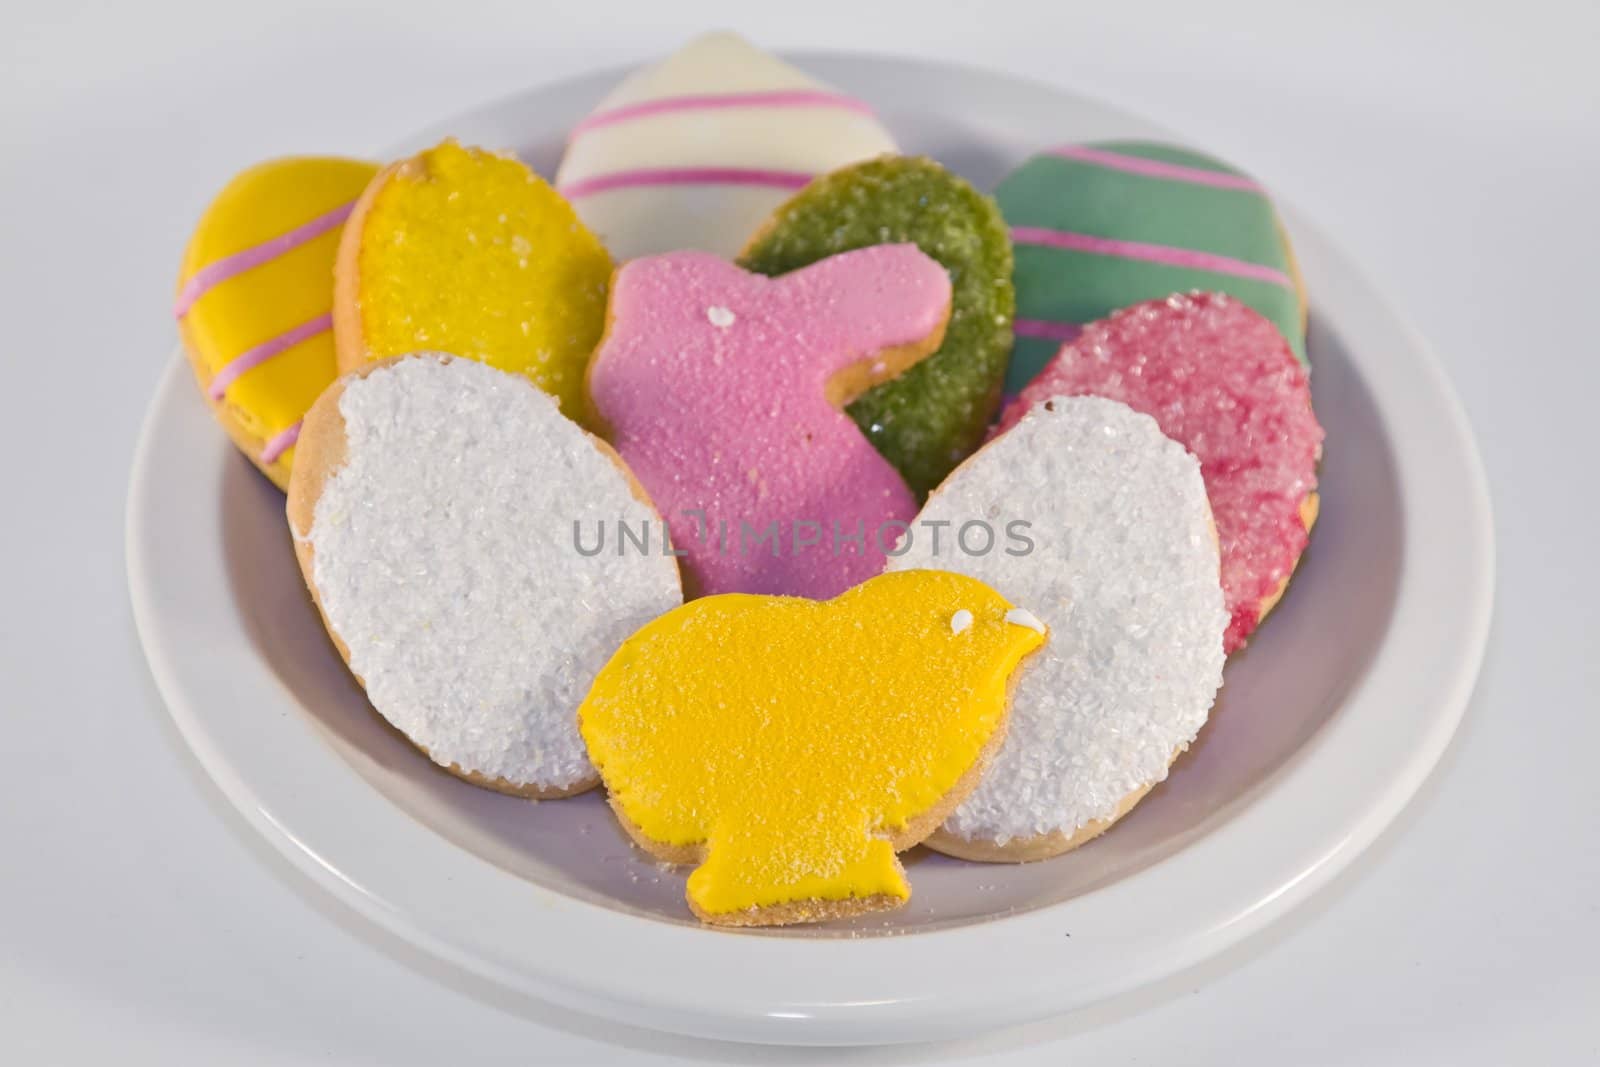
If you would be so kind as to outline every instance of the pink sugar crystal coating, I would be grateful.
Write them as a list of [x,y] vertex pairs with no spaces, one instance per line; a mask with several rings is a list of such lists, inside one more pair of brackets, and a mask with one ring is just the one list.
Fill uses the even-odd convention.
[[1259,621],[1261,603],[1290,574],[1309,538],[1298,512],[1303,499],[1316,488],[1316,468],[1324,435],[1313,411],[1307,377],[1274,324],[1245,305],[1224,295],[1195,293],[1137,304],[1087,326],[1079,337],[1067,344],[1004,412],[1001,428],[1011,427],[1033,405],[1054,396],[1093,395],[1118,400],[1155,418],[1163,433],[1185,446],[1199,459],[1221,545],[1222,583],[1230,619],[1223,643],[1229,653],[1242,646]]
[[[838,255],[778,278],[756,276],[706,252],[679,252],[629,261],[616,273],[608,330],[590,365],[588,391],[612,442],[668,522],[691,589],[700,594],[741,592],[829,598],[878,573],[903,526],[916,518],[917,502],[897,472],[867,442],[850,418],[830,403],[826,387],[836,375],[889,349],[920,342],[939,330],[948,312],[952,288],[943,267],[911,244],[875,246]],[[773,522],[778,536],[765,538]]]

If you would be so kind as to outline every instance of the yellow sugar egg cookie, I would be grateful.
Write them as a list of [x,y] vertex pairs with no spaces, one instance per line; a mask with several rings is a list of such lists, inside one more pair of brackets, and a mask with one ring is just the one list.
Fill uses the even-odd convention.
[[697,599],[648,623],[622,644],[596,678],[578,711],[579,729],[621,822],[641,848],[667,862],[697,865],[686,884],[689,908],[707,924],[745,926],[814,922],[900,906],[911,896],[897,853],[923,840],[976,785],[987,760],[1003,738],[1013,670],[1045,641],[1045,626],[977,579],[927,569],[880,575],[829,600],[729,593]]
[[264,162],[237,175],[207,207],[189,243],[180,270],[176,308],[183,344],[199,384],[221,425],[245,455],[281,488],[286,488],[302,417],[337,373],[332,325],[333,269],[341,228],[358,198],[379,169],[375,164],[342,158],[296,157]]
[[518,159],[449,141],[384,169],[361,196],[340,245],[336,268],[335,331],[340,369],[349,373],[366,363],[420,350],[439,350],[524,374],[556,398],[569,417],[580,414],[584,368],[603,331],[611,262],[606,251],[562,197]]

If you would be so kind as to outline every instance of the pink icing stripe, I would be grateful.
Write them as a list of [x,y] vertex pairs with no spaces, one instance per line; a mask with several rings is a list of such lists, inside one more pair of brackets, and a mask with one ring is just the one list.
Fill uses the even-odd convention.
[[221,282],[274,259],[342,224],[354,208],[352,201],[276,237],[216,261],[197,271],[182,287],[177,298],[175,315],[180,318],[210,289]]
[[277,460],[285,451],[296,443],[301,429],[301,421],[297,421],[267,441],[260,455],[260,461],[265,464],[269,464]]
[[686,95],[653,100],[594,113],[574,126],[569,136],[569,141],[598,128],[659,114],[687,111],[745,108],[790,108],[821,107],[847,110],[870,116],[873,112],[865,102],[833,92],[800,89],[761,91],[739,93]]
[[208,395],[214,401],[222,400],[228,387],[244,373],[299,343],[330,329],[332,325],[331,312],[303,323],[244,352],[225,365],[213,379],[208,388]]
[[1063,146],[1046,150],[1046,154],[1144,176],[1245,191],[1264,195],[1264,191],[1256,182],[1245,176],[1147,159],[1084,146]]
[[1013,332],[1017,336],[1050,340],[1070,341],[1076,338],[1083,330],[1082,324],[1044,320],[1016,318],[1013,324]]
[[1153,262],[1184,268],[1227,274],[1293,288],[1291,278],[1274,268],[1224,256],[1182,248],[1100,237],[1086,234],[1035,227],[1013,227],[1011,234],[1014,242],[1080,252]]
[[598,176],[563,185],[557,190],[570,200],[617,189],[665,185],[727,185],[762,186],[795,191],[810,183],[813,177],[811,173],[759,169],[706,167],[702,168],[662,168],[627,170]]

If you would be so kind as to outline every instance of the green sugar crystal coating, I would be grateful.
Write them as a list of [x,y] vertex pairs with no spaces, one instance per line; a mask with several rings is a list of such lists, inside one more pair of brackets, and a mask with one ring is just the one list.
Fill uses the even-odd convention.
[[846,409],[874,446],[897,468],[920,499],[980,444],[999,402],[1001,386],[1010,354],[1015,307],[1012,246],[996,202],[930,159],[890,156],[863,162],[817,178],[779,209],[743,252],[741,265],[765,275],[779,275],[836,254],[876,244],[911,242],[946,268],[952,280],[952,311],[941,348],[892,380],[875,386]]

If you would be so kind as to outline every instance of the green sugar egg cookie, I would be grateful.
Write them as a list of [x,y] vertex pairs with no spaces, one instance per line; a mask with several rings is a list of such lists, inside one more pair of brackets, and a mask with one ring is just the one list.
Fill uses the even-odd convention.
[[921,499],[980,443],[996,409],[1011,347],[1015,300],[1012,282],[1012,248],[995,202],[930,159],[886,156],[837,170],[816,179],[779,208],[743,251],[741,265],[765,275],[779,275],[843,252],[872,245],[911,242],[946,268],[952,279],[952,309],[944,341],[934,354],[858,398],[846,410],[873,444],[897,469]]
[[1019,392],[1082,326],[1131,305],[1181,292],[1225,292],[1277,325],[1297,359],[1305,366],[1306,307],[1304,292],[1289,243],[1270,198],[1254,180],[1218,160],[1186,148],[1149,142],[1119,141],[1057,147],[1038,153],[1009,174],[994,190],[1015,246],[1016,343],[1005,385],[1008,396]]

